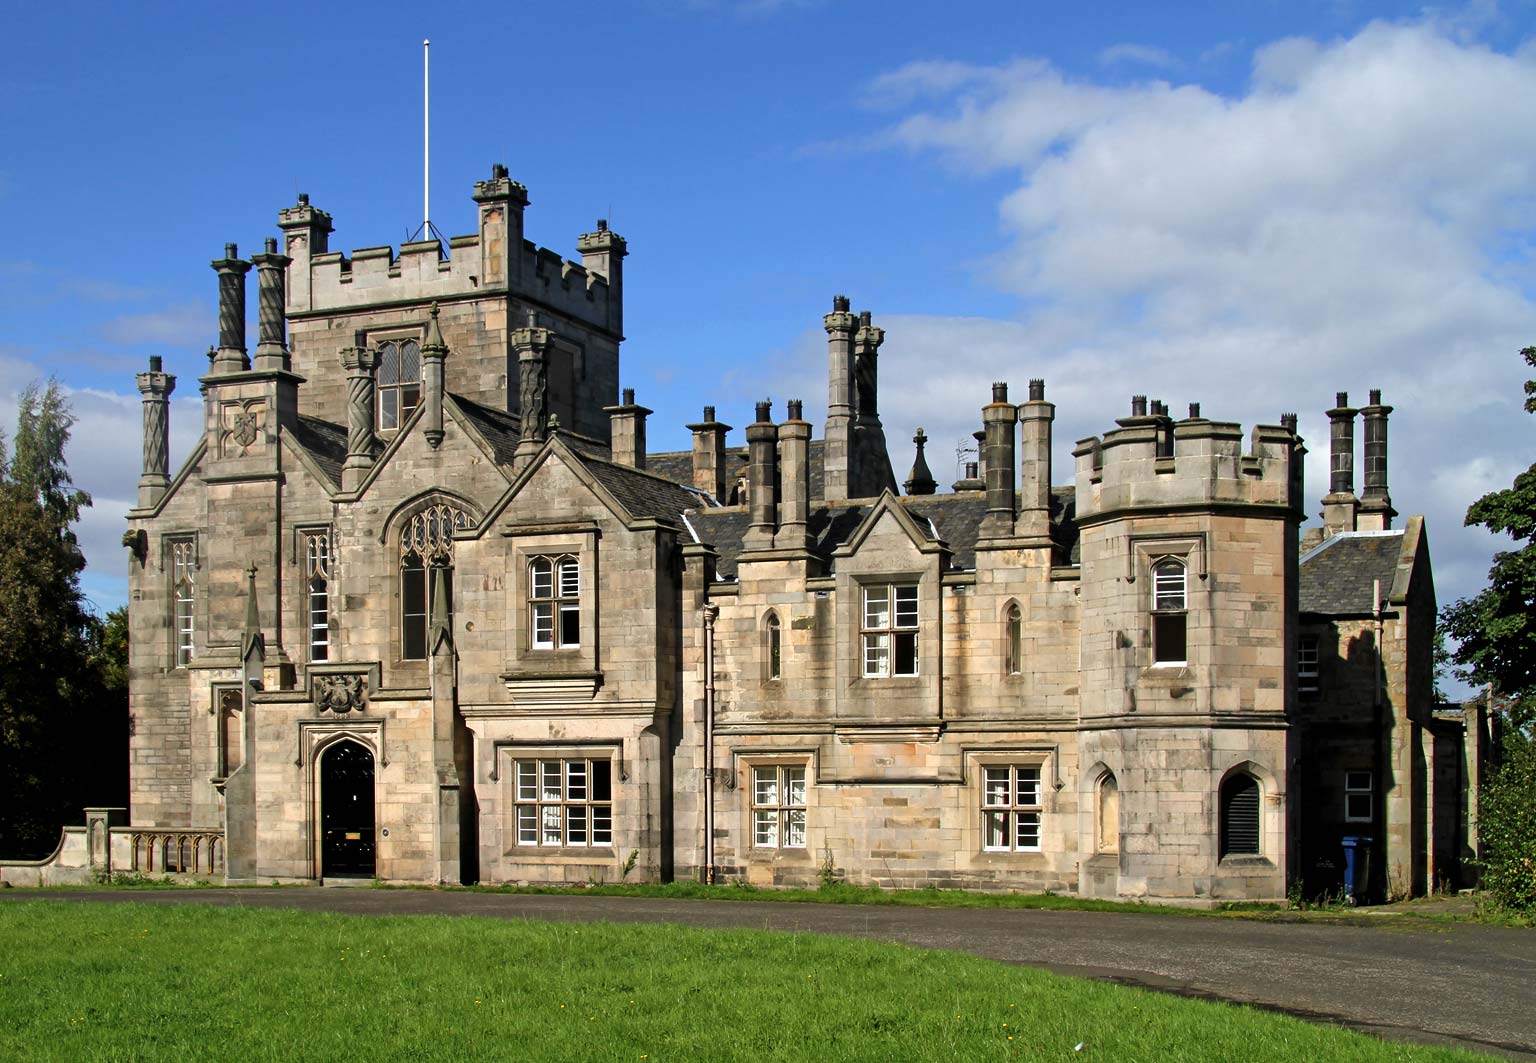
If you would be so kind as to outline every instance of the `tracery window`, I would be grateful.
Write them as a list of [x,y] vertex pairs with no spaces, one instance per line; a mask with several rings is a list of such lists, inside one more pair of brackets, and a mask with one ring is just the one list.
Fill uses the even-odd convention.
[[331,533],[326,529],[304,533],[306,594],[309,644],[309,659],[315,663],[329,660],[330,638],[330,586],[332,562]]
[[919,634],[918,587],[914,585],[874,585],[864,587],[861,631],[863,647],[863,676],[868,677],[915,676],[919,674],[918,638]]
[[420,402],[421,394],[420,354],[419,343],[414,339],[384,341],[379,348],[377,387],[379,407],[379,431],[397,430],[407,420]]
[[426,659],[432,611],[439,593],[444,594],[447,619],[452,624],[452,590],[453,532],[471,527],[473,522],[463,510],[446,503],[436,503],[417,513],[409,519],[401,533],[400,560],[401,584],[401,657],[406,660]]
[[176,667],[187,667],[194,654],[197,555],[196,538],[189,538],[172,540],[170,545],[171,559],[174,646]]
[[1187,571],[1183,562],[1175,558],[1163,558],[1152,567],[1152,618],[1153,664],[1184,664],[1187,660]]
[[568,555],[542,555],[530,559],[528,588],[531,646],[537,649],[573,648],[580,646],[580,566],[577,556]]

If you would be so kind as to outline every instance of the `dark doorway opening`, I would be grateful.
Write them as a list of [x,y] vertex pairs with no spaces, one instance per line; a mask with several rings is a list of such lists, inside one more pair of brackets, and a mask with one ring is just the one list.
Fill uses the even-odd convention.
[[334,744],[322,754],[320,766],[322,848],[322,876],[349,876],[372,877],[376,873],[375,843],[374,756],[366,747],[352,740],[344,740]]

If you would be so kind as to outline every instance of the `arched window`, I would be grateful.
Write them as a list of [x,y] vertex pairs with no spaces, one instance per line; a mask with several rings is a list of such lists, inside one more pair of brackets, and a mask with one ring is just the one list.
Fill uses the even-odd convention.
[[[402,530],[400,559],[401,581],[401,657],[406,660],[421,660],[426,658],[431,617],[437,594],[444,594],[446,615],[452,624],[452,582],[453,532],[471,527],[472,522],[464,511],[443,502],[429,506],[411,517]],[[440,573],[440,578],[432,578],[434,569]]]
[[1009,675],[1018,675],[1022,673],[1022,612],[1018,603],[1010,603],[1005,613],[1005,673]]
[[1152,635],[1154,664],[1184,664],[1187,660],[1187,572],[1185,564],[1177,558],[1163,558],[1152,567]]
[[580,570],[578,558],[572,555],[536,556],[530,560],[528,590],[531,640],[532,647],[538,649],[573,648],[580,646]]
[[1120,830],[1118,785],[1113,773],[1106,772],[1099,782],[1097,793],[1096,810],[1096,850],[1101,853],[1115,853],[1119,851]]
[[1219,852],[1221,857],[1232,855],[1259,855],[1261,851],[1260,808],[1260,788],[1256,779],[1246,773],[1238,773],[1227,779],[1222,785],[1219,797],[1220,825]]
[[385,341],[379,349],[377,388],[379,408],[379,431],[397,430],[407,420],[420,402],[421,386],[419,343],[414,339]]
[[767,635],[767,679],[772,680],[778,680],[782,678],[782,634],[780,621],[775,613],[770,613],[766,621]]
[[306,592],[308,612],[309,659],[314,662],[323,662],[329,659],[330,623],[329,585],[331,577],[331,543],[329,530],[305,533],[306,575]]

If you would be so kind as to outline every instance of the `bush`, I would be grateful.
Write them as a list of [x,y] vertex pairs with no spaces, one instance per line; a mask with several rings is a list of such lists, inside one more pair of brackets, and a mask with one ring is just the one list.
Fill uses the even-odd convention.
[[1478,831],[1481,849],[1482,886],[1500,906],[1516,911],[1536,913],[1536,742],[1507,742],[1503,763],[1484,787],[1479,804]]

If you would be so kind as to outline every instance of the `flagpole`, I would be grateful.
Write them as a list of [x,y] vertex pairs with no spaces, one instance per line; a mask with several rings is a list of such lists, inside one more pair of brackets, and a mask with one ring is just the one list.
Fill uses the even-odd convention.
[[424,219],[422,239],[431,239],[430,204],[430,146],[429,113],[430,91],[430,39],[423,40],[424,81],[423,132],[423,215]]

